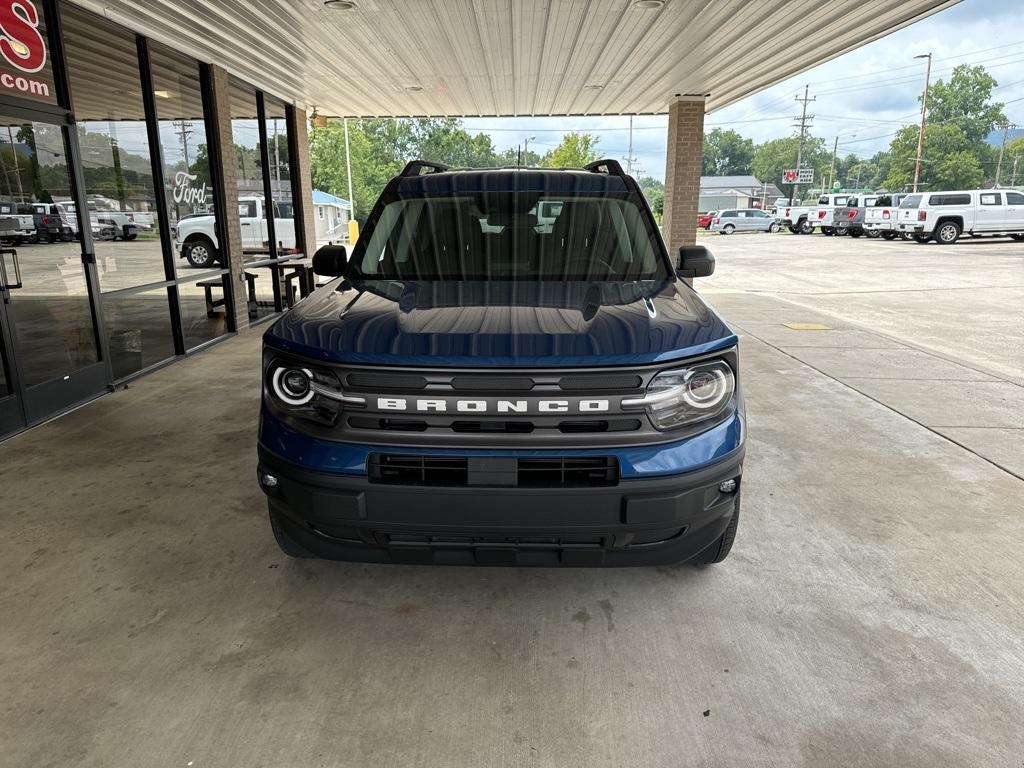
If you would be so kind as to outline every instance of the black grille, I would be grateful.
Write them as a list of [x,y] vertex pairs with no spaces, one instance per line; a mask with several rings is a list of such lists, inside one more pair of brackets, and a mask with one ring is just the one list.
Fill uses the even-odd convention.
[[560,389],[567,391],[631,390],[639,389],[643,381],[639,375],[611,375],[599,374],[597,375],[574,375],[561,378],[560,383]]
[[[516,486],[530,488],[569,488],[614,486],[618,484],[619,470],[617,459],[613,457],[557,457],[553,458],[519,458],[516,463]],[[370,482],[393,485],[469,487],[470,483],[469,459],[465,457],[443,457],[385,454],[374,454],[369,457],[368,470]]]
[[529,391],[534,388],[536,382],[530,377],[516,377],[504,375],[460,375],[452,378],[450,384],[452,389],[458,391],[491,391],[508,392]]
[[539,487],[548,488],[571,487],[596,487],[613,486],[618,483],[618,463],[614,457],[560,457],[558,458],[541,458],[519,459],[517,477],[519,487]]
[[408,455],[371,455],[369,462],[369,475],[372,482],[395,485],[434,486],[464,486],[468,484],[468,459],[463,457],[435,457]]
[[349,374],[346,378],[348,386],[357,390],[382,391],[416,391],[425,389],[427,383],[425,378],[419,375],[392,373],[383,374],[354,372]]

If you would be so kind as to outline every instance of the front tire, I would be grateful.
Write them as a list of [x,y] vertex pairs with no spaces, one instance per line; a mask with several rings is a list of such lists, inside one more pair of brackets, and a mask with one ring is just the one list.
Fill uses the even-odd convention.
[[202,269],[213,268],[216,262],[216,258],[212,243],[208,240],[204,239],[195,239],[184,244],[183,251],[183,255],[192,267]]
[[912,235],[912,239],[916,242],[920,244],[924,244],[928,243],[931,239],[931,235],[919,234]]
[[800,222],[799,229],[800,234],[808,235],[814,233],[814,227],[808,220],[804,219],[804,220]]
[[777,223],[773,223],[769,226],[768,231],[770,233],[777,233],[781,230],[781,225]]
[[878,230],[865,230],[864,233],[868,238],[875,239],[881,236],[881,232]]
[[732,235],[735,231],[735,226],[731,224],[726,224],[722,229],[722,234],[727,235]]
[[726,530],[718,540],[702,553],[697,562],[700,565],[707,565],[719,563],[726,559],[732,549],[738,528],[740,513],[740,490],[737,490],[734,501],[734,509],[732,517]]
[[269,515],[271,527],[276,542],[283,553],[290,557],[298,559],[313,559],[316,557],[306,549],[292,539],[282,527],[274,510],[270,508]]
[[899,237],[898,233],[890,231],[881,231],[881,237],[885,239],[890,241],[894,240]]
[[943,245],[950,245],[956,243],[960,236],[962,230],[956,222],[951,221],[947,221],[940,224],[934,234],[936,242]]
[[833,227],[822,227],[821,231],[823,235],[831,237],[837,233]]

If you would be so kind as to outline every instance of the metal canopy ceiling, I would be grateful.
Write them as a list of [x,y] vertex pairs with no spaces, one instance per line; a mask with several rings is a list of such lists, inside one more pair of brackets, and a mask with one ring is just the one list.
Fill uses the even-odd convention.
[[74,0],[75,3],[203,60],[216,63],[253,84],[307,109],[316,107],[321,114],[356,116],[479,116],[633,114],[663,113],[675,94],[708,94],[708,111],[721,108],[770,85],[960,1],[947,0],[668,0],[659,8],[642,8],[633,0],[356,0],[355,10],[327,10],[321,0]]

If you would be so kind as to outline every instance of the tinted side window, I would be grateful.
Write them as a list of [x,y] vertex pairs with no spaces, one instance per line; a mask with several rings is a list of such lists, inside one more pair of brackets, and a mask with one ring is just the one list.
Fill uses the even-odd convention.
[[904,198],[900,204],[900,209],[914,209],[918,208],[922,199],[922,195],[913,194]]
[[819,197],[818,201],[817,201],[819,205],[826,205],[830,202],[827,196],[821,196],[823,197]]
[[1007,205],[1024,205],[1024,194],[1019,193],[1015,192],[1006,192]]
[[836,196],[834,205],[838,206],[842,206],[847,205],[849,199],[848,196]]
[[970,194],[954,195],[945,194],[947,195],[930,195],[928,205],[935,206],[958,205],[969,205],[971,201]]

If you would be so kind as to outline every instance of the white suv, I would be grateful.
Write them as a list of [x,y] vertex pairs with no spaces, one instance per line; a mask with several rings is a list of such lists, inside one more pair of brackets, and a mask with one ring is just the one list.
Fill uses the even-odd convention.
[[918,243],[924,243],[934,238],[939,244],[954,244],[963,232],[974,235],[1009,235],[1016,240],[1024,239],[1024,193],[1013,190],[996,190],[992,189],[925,193],[907,195],[900,204],[897,231],[911,235]]

